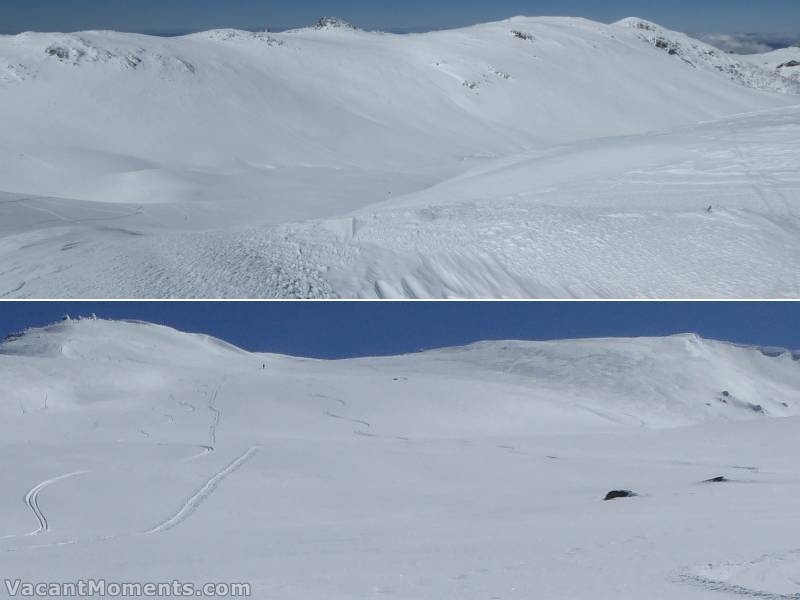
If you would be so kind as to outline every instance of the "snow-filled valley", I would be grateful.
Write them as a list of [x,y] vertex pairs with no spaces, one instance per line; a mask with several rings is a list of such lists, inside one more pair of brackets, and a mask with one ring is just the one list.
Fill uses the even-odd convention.
[[607,25],[579,18],[517,18],[456,30],[407,35],[360,31],[335,22],[277,34],[219,30],[170,39],[112,32],[0,35],[0,297],[451,297],[797,297],[800,293],[800,219],[796,206],[800,184],[800,86],[790,49],[760,56],[735,56],[638,18]]
[[[402,356],[325,361],[246,352],[217,339],[139,322],[72,320],[10,336],[0,347],[0,452],[5,480],[0,493],[0,551],[3,577],[28,581],[102,578],[111,581],[251,582],[255,598],[347,600],[386,597],[412,600],[549,599],[797,598],[800,592],[798,535],[800,354],[778,349],[746,347],[684,335],[660,338],[487,342]],[[612,490],[631,490],[636,496],[604,501]]]

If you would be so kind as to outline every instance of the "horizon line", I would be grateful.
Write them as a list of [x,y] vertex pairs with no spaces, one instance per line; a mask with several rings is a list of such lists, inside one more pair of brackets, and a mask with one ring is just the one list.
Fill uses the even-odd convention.
[[[93,27],[68,31],[62,30],[22,29],[8,29],[0,27],[0,35],[18,35],[24,33],[78,33],[86,31],[108,31],[137,34],[159,37],[177,37],[210,31],[229,29],[251,32],[283,33],[306,28],[311,28],[322,19],[331,18],[350,24],[365,32],[404,34],[426,33],[462,29],[485,24],[499,23],[517,18],[567,18],[584,19],[608,25],[618,22],[619,20],[608,22],[577,15],[513,15],[498,19],[472,22],[461,25],[434,24],[430,25],[413,25],[398,27],[362,26],[345,18],[335,17],[328,15],[310,23],[290,25],[227,26],[223,25],[213,26],[158,28],[121,28]],[[800,31],[778,30],[767,31],[719,30],[691,30],[675,29],[688,35],[732,35],[755,36],[780,36],[793,37],[800,42]],[[627,18],[649,19],[632,15]],[[656,23],[666,29],[673,29]]]

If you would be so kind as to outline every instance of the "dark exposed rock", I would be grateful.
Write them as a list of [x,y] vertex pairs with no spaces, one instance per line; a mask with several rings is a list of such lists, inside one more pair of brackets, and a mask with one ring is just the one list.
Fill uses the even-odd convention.
[[131,68],[135,69],[141,65],[143,61],[139,56],[133,55],[129,55],[125,57],[126,65]]
[[534,40],[534,36],[532,34],[518,30],[511,30],[511,34],[516,38],[528,41]]
[[613,490],[608,492],[604,499],[606,501],[622,498],[628,498],[635,497],[637,494],[629,490]]
[[323,17],[314,24],[313,28],[317,30],[328,29],[342,29],[357,30],[358,28],[351,24],[341,19],[333,17]]
[[730,480],[723,476],[718,476],[705,480],[704,483],[720,483],[727,482]]
[[800,61],[796,60],[791,60],[782,64],[777,67],[779,69],[792,67],[796,67],[800,66]]
[[54,45],[47,48],[45,52],[49,56],[57,58],[60,60],[67,60],[70,55],[69,49],[59,46]]

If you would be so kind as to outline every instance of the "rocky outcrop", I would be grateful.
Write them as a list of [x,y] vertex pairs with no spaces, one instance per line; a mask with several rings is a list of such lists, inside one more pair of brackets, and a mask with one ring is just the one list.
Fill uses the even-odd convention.
[[603,501],[615,500],[613,499],[629,498],[637,496],[635,492],[628,490],[613,490],[608,492]]

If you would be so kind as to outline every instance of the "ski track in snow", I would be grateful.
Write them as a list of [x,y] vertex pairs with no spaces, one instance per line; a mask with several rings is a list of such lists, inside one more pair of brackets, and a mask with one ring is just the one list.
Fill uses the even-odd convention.
[[[202,451],[180,460],[181,463],[191,462],[200,458],[213,454],[216,450],[217,437],[216,433],[221,419],[221,412],[216,403],[219,391],[218,387],[210,396],[207,406],[208,410],[212,413],[212,417],[208,431],[208,440],[207,444],[198,446]],[[183,401],[178,403],[186,409],[194,412],[197,408],[190,403]]]
[[200,446],[201,451],[183,459],[179,462],[187,463],[185,462],[192,462],[198,459],[209,455],[215,452],[215,448],[209,446],[204,445]]
[[39,494],[46,488],[55,483],[69,478],[88,473],[90,471],[82,470],[61,475],[44,481],[31,488],[25,497],[25,502],[30,510],[33,512],[39,524],[37,529],[29,533],[24,536],[37,536],[47,532],[50,530],[49,522],[46,516],[39,506]]
[[[327,408],[321,412],[327,417],[359,425],[365,429],[354,429],[353,434],[363,437],[376,438],[382,438],[407,442],[409,438],[399,435],[385,435],[372,432],[372,423],[361,419],[354,419],[338,414]],[[347,402],[339,398],[333,398],[319,394],[314,394],[314,397],[335,402],[343,408],[347,408]]]
[[[329,409],[324,409],[323,414],[329,418],[345,421],[362,427],[366,429],[354,429],[353,434],[364,437],[393,439],[407,442],[410,438],[402,436],[384,435],[371,432],[372,424],[364,420],[347,417],[334,412]],[[316,397],[337,402],[343,408],[349,407],[344,400],[315,394]]]
[[207,480],[203,486],[185,502],[177,512],[171,517],[145,532],[147,534],[161,533],[170,530],[184,521],[192,515],[199,507],[217,488],[223,480],[240,468],[258,452],[261,446],[252,446],[245,452],[223,469]]
[[700,586],[711,591],[728,593],[751,598],[755,598],[763,600],[800,600],[800,594],[780,594],[756,590],[742,586],[732,585],[695,575],[687,575],[682,578],[688,583]]
[[219,391],[218,387],[211,396],[207,407],[212,414],[212,420],[209,426],[209,437],[208,446],[212,451],[215,449],[217,440],[216,436],[217,428],[219,424],[221,416],[221,410],[215,405]]
[[[327,416],[336,419],[347,421],[367,428],[371,428],[372,426],[370,423],[364,420],[350,418],[333,412],[329,409],[326,409],[322,412]],[[336,402],[343,408],[347,408],[347,404],[344,400],[337,398],[327,398]]]
[[[697,585],[710,590],[729,593],[751,598],[766,600],[800,600],[800,593],[779,593],[756,589],[742,585],[738,585],[698,574],[694,569],[684,569],[678,577],[689,584]],[[780,554],[766,555],[756,560],[736,566],[751,566],[768,561],[781,560],[787,558],[797,558],[800,565],[800,549]],[[800,573],[796,583],[800,586]]]

